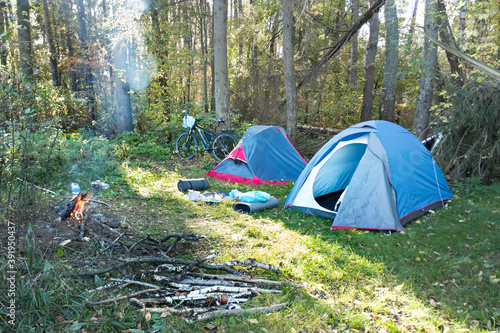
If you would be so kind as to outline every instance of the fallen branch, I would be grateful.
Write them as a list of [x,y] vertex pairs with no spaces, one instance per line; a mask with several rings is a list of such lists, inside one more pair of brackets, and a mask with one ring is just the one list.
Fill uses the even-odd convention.
[[126,286],[121,282],[115,282],[117,281],[109,283],[106,284],[93,289],[89,289],[85,291],[88,293],[93,293],[97,292],[110,288],[118,286]]
[[195,320],[199,321],[203,321],[212,319],[218,317],[224,317],[233,316],[241,314],[250,314],[270,312],[274,311],[278,311],[284,308],[289,305],[289,302],[285,303],[274,305],[266,307],[262,307],[246,309],[221,310],[212,311],[196,315]]
[[282,293],[282,291],[281,290],[277,290],[257,288],[246,288],[236,287],[218,286],[214,286],[212,287],[199,289],[189,293],[189,295],[204,294],[220,292],[229,293],[238,293],[247,292],[249,291],[253,293]]
[[139,307],[140,308],[145,308],[145,304],[140,300],[136,298],[130,298],[130,303],[131,303]]
[[80,231],[79,235],[77,239],[78,241],[82,241],[84,240],[85,230],[86,223],[88,219],[88,218],[87,214],[80,222],[79,226],[80,230]]
[[[209,303],[213,302],[215,305],[216,300],[224,296],[220,294],[215,293],[205,294],[191,294],[186,295],[173,296],[169,297],[169,296],[157,298],[147,298],[139,299],[140,302],[144,304],[172,304],[179,301],[182,302],[190,302],[203,301]],[[233,296],[236,303],[245,302],[249,299],[240,298],[252,295],[252,292],[248,291],[232,295],[226,295],[227,299],[225,305],[230,299],[233,303]]]
[[153,292],[159,290],[155,288],[151,288],[153,289],[148,289],[139,291],[126,295],[112,298],[101,301],[95,302],[87,302],[87,304],[92,305],[99,305],[114,302],[135,297],[145,293]]
[[160,244],[165,242],[171,238],[176,238],[166,251],[166,254],[170,253],[170,252],[174,247],[175,249],[176,244],[182,239],[189,241],[198,241],[201,239],[205,238],[205,236],[197,236],[193,234],[170,234],[159,240]]
[[95,199],[90,199],[89,201],[98,203],[104,205],[108,207],[111,207],[111,205],[105,202],[100,201]]
[[192,275],[190,275],[189,279],[185,279],[181,281],[179,281],[179,284],[190,285],[197,285],[202,287],[213,286],[218,286],[239,287],[250,287],[254,284],[250,283],[247,283],[239,281],[234,281],[223,279],[211,279],[195,278],[194,279]]
[[174,308],[166,307],[145,307],[140,309],[141,312],[159,313],[161,314],[165,313],[182,315],[186,314],[187,315],[193,315],[196,313],[206,312],[208,310],[205,308],[190,308],[186,309],[178,310]]
[[124,283],[134,284],[148,287],[156,289],[160,289],[160,287],[155,285],[143,282],[132,280],[124,279],[120,279],[112,278],[109,280],[114,281]]
[[55,192],[44,188],[36,185],[28,181],[22,179],[18,177],[15,178],[18,180],[27,183],[33,187],[37,188],[38,189],[46,192],[57,196],[57,192],[56,194]]
[[197,236],[193,234],[170,234],[159,240],[161,243],[165,242],[171,238],[183,239],[189,241],[197,241],[201,239],[205,238],[205,236]]
[[223,264],[231,267],[236,266],[248,266],[255,267],[276,272],[280,270],[281,269],[277,266],[269,264],[262,263],[253,258],[249,258],[251,259],[242,260],[238,260],[226,262]]
[[307,132],[318,133],[329,135],[333,136],[338,134],[343,130],[332,128],[318,127],[303,125],[297,125],[297,129],[300,130]]
[[125,233],[124,231],[123,233],[118,236],[114,241],[103,250],[99,250],[100,253],[102,253],[107,250],[114,246],[119,239],[126,234]]
[[425,30],[421,27],[417,27],[422,30],[424,34],[424,36],[443,49],[468,62],[475,68],[486,74],[490,76],[498,82],[500,82],[500,71],[489,65],[483,62],[468,55],[454,47],[446,44],[432,37],[425,33]]
[[259,278],[253,278],[249,276],[237,275],[225,275],[217,274],[195,273],[193,272],[188,275],[204,278],[219,279],[232,281],[236,281],[248,283],[252,283],[260,285],[279,286],[283,286],[288,285],[297,288],[301,288],[304,286],[297,284],[281,281],[275,281]]
[[211,259],[215,258],[219,253],[217,252],[210,254],[200,258],[193,260],[193,262],[185,266],[185,267],[181,272],[181,273],[176,276],[175,277],[176,280],[179,280],[183,278],[186,274],[188,272],[194,267],[199,264]]

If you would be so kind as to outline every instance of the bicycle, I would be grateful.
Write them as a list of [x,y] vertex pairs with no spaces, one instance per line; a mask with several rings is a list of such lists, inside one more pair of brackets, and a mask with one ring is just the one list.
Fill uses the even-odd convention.
[[[182,159],[191,160],[195,155],[196,151],[201,150],[212,152],[214,158],[218,161],[222,160],[227,155],[236,147],[238,141],[234,135],[229,131],[222,130],[218,135],[217,130],[220,125],[225,122],[223,119],[215,119],[214,122],[215,125],[212,131],[199,125],[199,123],[205,119],[203,118],[199,118],[197,119],[188,115],[185,111],[183,111],[184,117],[184,127],[190,130],[181,134],[176,141],[176,154]],[[196,132],[198,133],[201,139],[202,147],[200,147],[198,137],[196,136]]]

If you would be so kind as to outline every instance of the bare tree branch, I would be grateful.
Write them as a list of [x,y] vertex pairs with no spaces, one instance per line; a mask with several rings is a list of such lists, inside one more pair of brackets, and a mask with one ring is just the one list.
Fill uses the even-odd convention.
[[331,50],[325,55],[323,57],[302,80],[297,86],[297,91],[318,72],[331,58],[335,56],[350,39],[377,11],[384,5],[386,0],[377,0],[359,19],[334,45],[330,48]]

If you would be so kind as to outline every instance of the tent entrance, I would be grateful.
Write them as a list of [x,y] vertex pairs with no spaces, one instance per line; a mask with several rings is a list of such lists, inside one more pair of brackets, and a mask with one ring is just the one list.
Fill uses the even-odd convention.
[[334,211],[335,206],[340,197],[344,191],[345,190],[339,190],[341,191],[337,191],[319,196],[314,198],[318,204],[322,207],[332,211]]
[[313,196],[318,205],[328,210],[333,211],[337,202],[342,194],[349,184],[367,148],[367,144],[363,143],[351,143],[340,148],[331,155],[319,169],[313,184]]

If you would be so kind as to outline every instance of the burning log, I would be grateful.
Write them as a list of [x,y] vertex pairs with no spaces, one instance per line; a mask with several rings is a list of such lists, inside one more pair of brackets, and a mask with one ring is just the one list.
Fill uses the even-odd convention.
[[82,220],[84,216],[84,209],[85,203],[90,200],[91,194],[89,193],[80,192],[80,193],[72,197],[71,201],[63,206],[59,206],[55,207],[56,212],[61,219],[61,221],[65,221],[75,219],[78,221]]

